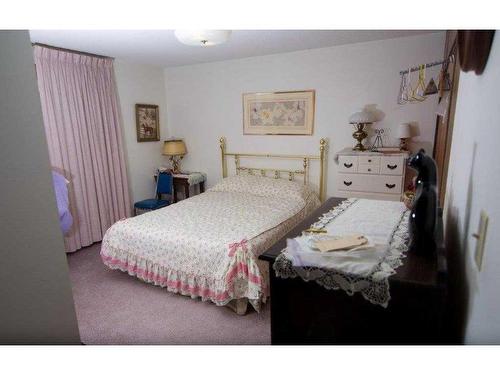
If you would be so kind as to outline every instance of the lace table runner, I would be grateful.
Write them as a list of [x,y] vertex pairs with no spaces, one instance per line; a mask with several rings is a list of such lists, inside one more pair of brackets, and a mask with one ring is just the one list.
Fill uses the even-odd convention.
[[187,173],[173,174],[173,177],[182,178],[184,178],[188,180],[188,185],[193,185],[206,181],[207,177],[208,176],[204,173],[200,172],[189,172],[191,173]]
[[389,284],[388,279],[402,263],[402,259],[407,249],[408,237],[408,224],[409,212],[401,202],[392,202],[352,198],[344,201],[322,216],[312,227],[319,229],[326,229],[329,235],[338,236],[346,234],[361,233],[369,239],[369,247],[337,252],[323,253],[312,249],[311,245],[317,235],[305,234],[296,238],[287,240],[287,246],[277,258],[273,266],[277,276],[283,278],[301,277],[305,281],[313,280],[327,289],[341,289],[350,295],[359,292],[371,303],[387,307],[390,297]]

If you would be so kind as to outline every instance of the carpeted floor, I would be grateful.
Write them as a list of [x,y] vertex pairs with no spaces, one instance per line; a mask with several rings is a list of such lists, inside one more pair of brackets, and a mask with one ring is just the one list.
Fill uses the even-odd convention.
[[99,257],[100,243],[68,255],[68,260],[79,327],[82,342],[86,344],[270,344],[270,322],[269,303],[264,306],[260,314],[249,308],[246,316],[239,316],[226,307],[218,307],[210,303],[167,292],[166,290],[143,282],[122,272],[110,270],[103,265]]

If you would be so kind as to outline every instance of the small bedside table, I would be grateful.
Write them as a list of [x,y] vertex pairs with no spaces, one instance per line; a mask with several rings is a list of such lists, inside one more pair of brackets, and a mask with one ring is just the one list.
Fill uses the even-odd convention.
[[206,175],[204,173],[196,172],[184,174],[184,173],[177,174],[173,174],[174,196],[174,203],[178,201],[177,194],[179,191],[183,191],[185,199],[190,198],[190,186],[194,186],[199,185],[199,192],[202,193],[204,192],[205,188]]
[[[175,203],[179,201],[177,194],[181,190],[184,194],[185,199],[190,197],[190,187],[193,186],[199,185],[199,192],[202,193],[205,191],[206,174],[199,172],[194,172],[190,173],[185,173],[173,174],[173,183],[174,191],[173,202]],[[157,177],[155,174],[155,181]]]

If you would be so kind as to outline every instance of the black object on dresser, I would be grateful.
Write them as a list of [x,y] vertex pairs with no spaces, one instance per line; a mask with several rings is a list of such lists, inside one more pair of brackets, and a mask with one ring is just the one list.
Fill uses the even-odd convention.
[[438,219],[437,250],[434,257],[424,256],[417,252],[408,252],[402,266],[396,269],[396,273],[389,278],[391,299],[387,308],[372,304],[363,298],[359,292],[350,297],[343,290],[328,290],[312,281],[307,282],[299,278],[284,279],[276,277],[272,266],[276,258],[286,246],[286,239],[298,236],[322,215],[341,202],[341,198],[330,198],[307,218],[273,246],[258,258],[269,262],[270,272],[271,306],[271,336],[272,344],[421,344],[442,343],[446,341],[443,335],[443,318],[446,295],[446,261],[443,240],[442,218]]
[[433,255],[436,248],[436,236],[438,213],[437,171],[436,163],[430,156],[426,155],[424,149],[420,149],[416,154],[412,155],[408,161],[408,166],[417,171],[418,173],[416,180],[416,192],[414,201],[409,220],[409,232],[410,236],[409,251],[419,252],[422,254]]

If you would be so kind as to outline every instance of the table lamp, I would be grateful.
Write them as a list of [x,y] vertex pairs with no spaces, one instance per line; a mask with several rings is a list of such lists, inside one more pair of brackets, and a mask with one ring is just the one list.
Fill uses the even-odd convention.
[[187,149],[185,144],[183,140],[179,139],[172,139],[164,142],[163,151],[163,155],[169,156],[169,159],[172,165],[172,173],[176,174],[180,173],[180,161],[186,153],[187,155]]
[[374,113],[364,110],[362,110],[353,114],[349,117],[349,123],[354,125],[356,130],[353,134],[353,138],[357,140],[357,144],[353,148],[353,150],[358,151],[365,151],[366,149],[362,142],[367,136],[366,130],[364,132],[365,125],[375,123],[377,119]]
[[411,137],[411,129],[410,124],[406,123],[402,124],[400,124],[398,130],[398,137],[400,140],[400,150],[405,151],[407,151],[408,141]]

